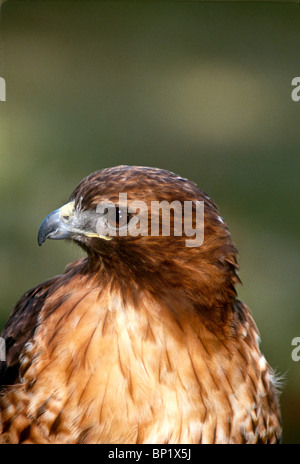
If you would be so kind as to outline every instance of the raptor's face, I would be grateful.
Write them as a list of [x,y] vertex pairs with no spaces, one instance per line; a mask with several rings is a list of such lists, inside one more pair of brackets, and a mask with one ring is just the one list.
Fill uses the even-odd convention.
[[[82,181],[71,195],[69,203],[49,215],[42,223],[39,231],[38,240],[40,246],[47,238],[56,240],[63,239],[73,240],[87,252],[89,269],[93,269],[97,273],[105,268],[107,275],[116,277],[127,286],[130,280],[157,291],[156,287],[163,288],[180,288],[194,299],[205,298],[205,305],[221,304],[226,298],[233,298],[235,294],[234,286],[238,281],[236,271],[238,267],[236,257],[237,251],[232,241],[226,225],[220,216],[217,208],[213,201],[193,183],[170,172],[154,168],[123,166],[118,166],[93,173]],[[197,208],[199,204],[203,204],[202,221],[200,216],[200,235],[197,237]],[[190,202],[193,206],[189,215],[185,216],[185,202]],[[189,219],[190,231],[186,226],[186,219]],[[213,300],[212,295],[217,295],[217,301]],[[160,207],[153,210],[153,204]],[[220,292],[219,288],[225,288],[224,292]]]
[[97,241],[132,242],[131,238],[139,238],[151,236],[165,245],[172,240],[180,246],[183,236],[187,238],[196,235],[196,241],[186,240],[186,246],[199,247],[203,242],[203,221],[204,201],[212,203],[193,183],[170,172],[152,168],[122,166],[96,172],[86,178],[81,182],[72,195],[69,203],[56,210],[48,216],[41,225],[38,240],[40,245],[47,239],[72,239],[80,243],[93,244]]
[[171,268],[177,271],[184,266],[186,270],[178,272],[187,274],[187,265],[191,268],[190,274],[205,268],[205,273],[209,272],[207,265],[214,266],[213,271],[218,272],[226,260],[236,266],[236,250],[232,242],[226,225],[220,216],[216,205],[195,184],[168,171],[152,168],[129,166],[118,166],[93,173],[82,181],[72,194],[68,203],[49,215],[42,223],[39,232],[38,241],[41,246],[47,238],[55,240],[70,239],[79,244],[88,254],[93,262],[99,261],[107,263],[109,268],[115,263],[119,269],[121,263],[125,269],[141,269],[145,272],[170,273]]

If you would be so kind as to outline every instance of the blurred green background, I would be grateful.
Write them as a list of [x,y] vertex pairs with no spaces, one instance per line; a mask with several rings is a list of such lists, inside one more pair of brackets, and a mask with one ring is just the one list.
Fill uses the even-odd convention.
[[299,233],[300,104],[291,100],[291,80],[300,74],[300,7],[293,3],[137,2],[45,1],[9,1],[2,7],[2,55],[0,75],[6,79],[8,101],[0,103],[0,327],[4,324],[13,305],[27,289],[62,271],[67,263],[81,256],[81,251],[73,245],[50,241],[40,250],[36,238],[40,223],[47,214],[64,203],[80,180],[92,171],[119,164],[135,164],[162,167],[176,172],[197,182],[218,204],[240,253],[242,285],[238,296],[250,306],[261,333],[261,348],[271,365],[287,377],[281,398],[285,443],[300,443],[300,362],[291,361],[292,339],[300,336],[299,291],[298,275],[300,250]]

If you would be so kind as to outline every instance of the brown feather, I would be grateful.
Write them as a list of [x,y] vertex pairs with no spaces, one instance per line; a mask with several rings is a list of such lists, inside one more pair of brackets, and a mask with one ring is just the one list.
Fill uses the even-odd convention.
[[116,236],[110,241],[85,236],[75,239],[87,252],[87,258],[69,265],[64,273],[26,293],[15,307],[1,335],[7,340],[7,368],[1,379],[2,389],[0,400],[0,443],[272,443],[280,441],[281,425],[278,397],[272,371],[260,352],[258,332],[248,308],[236,298],[237,268],[237,251],[231,240],[226,224],[220,219],[217,207],[196,185],[169,172],[152,168],[120,166],[97,172],[84,179],[70,197],[78,211],[93,210],[101,200],[117,201],[119,192],[127,192],[129,201],[139,199],[148,203],[152,200],[205,201],[205,238],[202,247],[189,248],[183,244],[186,237]]

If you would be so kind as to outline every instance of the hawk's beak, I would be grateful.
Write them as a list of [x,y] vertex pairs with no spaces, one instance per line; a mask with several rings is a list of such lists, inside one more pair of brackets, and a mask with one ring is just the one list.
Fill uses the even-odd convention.
[[39,247],[48,239],[58,240],[71,238],[73,232],[71,228],[68,226],[68,222],[72,219],[74,211],[74,202],[71,202],[58,209],[48,215],[41,224],[38,234],[38,241]]
[[75,212],[75,203],[72,201],[51,213],[45,218],[40,227],[38,235],[38,242],[40,246],[48,239],[59,240],[63,239],[78,238],[82,236],[93,238],[98,238],[106,240],[110,240],[113,238],[97,232],[97,220],[99,217],[92,211]]

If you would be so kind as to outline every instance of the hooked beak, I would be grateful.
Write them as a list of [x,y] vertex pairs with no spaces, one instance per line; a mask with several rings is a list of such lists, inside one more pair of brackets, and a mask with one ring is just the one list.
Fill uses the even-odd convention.
[[71,238],[73,233],[72,229],[68,225],[68,223],[72,217],[74,212],[74,202],[71,202],[58,209],[51,213],[45,218],[41,224],[38,234],[38,241],[39,247],[48,239],[58,240]]
[[97,221],[100,217],[93,211],[75,212],[75,203],[72,201],[51,213],[47,216],[41,224],[38,234],[38,243],[40,247],[47,239],[60,240],[73,238],[80,242],[80,237],[98,238],[111,241],[112,237],[97,232]]

